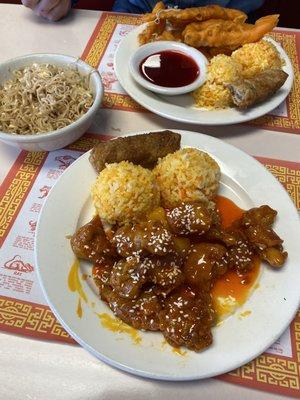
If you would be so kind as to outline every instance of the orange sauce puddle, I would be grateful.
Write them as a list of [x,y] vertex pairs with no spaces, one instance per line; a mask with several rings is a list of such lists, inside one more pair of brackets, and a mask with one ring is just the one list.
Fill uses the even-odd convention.
[[182,357],[187,355],[187,351],[177,347],[172,347],[172,352],[177,355],[182,356]]
[[239,317],[244,318],[245,317],[249,317],[247,316],[251,315],[252,311],[250,310],[245,310],[244,312],[240,313]]
[[[257,281],[260,271],[260,260],[255,257],[253,268],[245,274],[239,274],[235,271],[229,271],[223,276],[217,280],[212,289],[212,297],[215,310],[219,319],[221,319],[234,312],[239,307],[244,304],[250,295],[253,289],[259,287]],[[238,207],[234,202],[227,198],[222,196],[217,196],[217,200],[216,202],[219,212],[220,210],[222,227],[225,228],[229,227],[234,221],[242,217],[244,210]]]
[[183,357],[187,355],[188,354],[187,350],[183,350],[182,348],[178,347],[174,347],[169,344],[166,340],[167,339],[163,339],[161,343],[161,349],[163,350],[166,346],[171,347],[173,353],[179,356]]
[[139,344],[142,340],[137,330],[126,324],[119,319],[117,318],[112,317],[106,313],[96,313],[99,318],[103,327],[113,332],[121,333],[125,333],[129,335],[135,344]]
[[69,289],[73,292],[77,292],[82,300],[84,300],[84,302],[87,302],[87,297],[84,291],[83,290],[79,277],[79,269],[80,263],[78,259],[76,259],[72,265],[69,273],[68,280],[68,285]]
[[78,300],[77,313],[77,314],[79,318],[81,318],[83,313],[82,308],[81,302],[81,298],[79,296]]
[[245,211],[239,207],[231,200],[225,197],[218,195],[216,199],[216,205],[218,210],[219,210],[221,217],[221,224],[223,228],[226,228],[230,226],[233,222],[242,217]]
[[212,296],[214,307],[219,318],[223,317],[234,312],[239,307],[245,303],[252,291],[254,287],[260,271],[260,261],[256,258],[252,270],[244,274],[239,275],[234,271],[228,271],[225,275],[218,279],[212,289]]
[[82,299],[86,304],[87,302],[87,297],[82,287],[79,276],[79,271],[80,263],[78,259],[76,259],[72,265],[69,272],[68,279],[68,285],[69,289],[73,292],[75,292],[79,295],[77,308],[76,312],[79,318],[81,318],[83,314],[82,305]]

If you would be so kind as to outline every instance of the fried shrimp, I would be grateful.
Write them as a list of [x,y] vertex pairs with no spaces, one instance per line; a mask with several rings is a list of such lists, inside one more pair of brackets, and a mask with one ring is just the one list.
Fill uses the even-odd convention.
[[220,19],[212,19],[201,22],[190,23],[183,32],[183,38],[185,43],[196,48],[203,46],[208,47],[224,47],[222,46],[238,47],[244,44],[258,41],[267,33],[271,31],[277,24],[279,15],[272,15],[263,17],[256,21],[255,25],[239,22]]
[[138,38],[141,45],[145,44],[154,40],[157,40],[157,37],[161,35],[165,32],[165,28],[166,22],[162,20],[157,22],[156,21],[152,21],[148,23],[146,28],[140,33]]
[[183,9],[163,9],[159,2],[155,8],[154,8],[152,13],[145,16],[144,21],[152,21],[156,19],[163,20],[167,20],[172,23],[189,23],[195,21],[204,21],[212,19],[217,19],[230,20],[238,22],[243,22],[247,20],[247,15],[241,11],[233,9],[225,8],[221,7],[217,5],[210,5],[202,7],[198,7]]
[[154,21],[157,17],[157,15],[160,11],[165,9],[165,6],[163,2],[161,1],[156,4],[151,13],[148,13],[143,16],[142,19],[143,22],[147,22]]

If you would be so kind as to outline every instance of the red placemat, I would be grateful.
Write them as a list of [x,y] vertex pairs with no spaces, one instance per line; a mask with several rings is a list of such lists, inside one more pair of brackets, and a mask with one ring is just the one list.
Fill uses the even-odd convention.
[[[67,167],[79,156],[97,143],[99,136],[86,134],[83,138],[66,148],[49,153],[45,152],[30,153],[22,151],[4,180],[0,194],[0,243],[1,247],[0,264],[0,330],[43,339],[75,343],[59,323],[47,305],[38,283],[33,259],[33,243],[37,217],[51,187]],[[217,378],[250,387],[288,395],[300,398],[300,312],[283,336],[265,353],[248,364],[232,372]],[[275,175],[288,191],[298,208],[300,208],[300,163],[256,157],[263,164]]]
[[[103,106],[107,108],[130,111],[141,112],[148,112],[133,100],[124,90],[119,83],[114,72],[113,60],[116,49],[123,37],[140,23],[140,16],[125,14],[103,13],[83,53],[82,58],[84,60],[94,67],[99,69],[105,88],[105,92]],[[277,29],[272,35],[283,47],[291,60],[294,70],[294,82],[292,90],[286,100],[274,110],[268,114],[246,124],[257,126],[266,129],[287,132],[296,134],[300,132],[300,75],[299,71],[300,59],[300,31],[295,30],[291,31]]]

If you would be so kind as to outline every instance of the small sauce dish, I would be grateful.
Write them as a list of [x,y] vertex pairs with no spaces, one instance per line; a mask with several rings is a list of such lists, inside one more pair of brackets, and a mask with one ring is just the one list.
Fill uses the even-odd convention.
[[182,43],[169,41],[158,41],[141,46],[131,57],[129,63],[129,68],[131,75],[136,82],[145,88],[153,92],[166,95],[177,95],[190,92],[201,86],[206,81],[206,73],[208,61],[206,57],[198,50]]

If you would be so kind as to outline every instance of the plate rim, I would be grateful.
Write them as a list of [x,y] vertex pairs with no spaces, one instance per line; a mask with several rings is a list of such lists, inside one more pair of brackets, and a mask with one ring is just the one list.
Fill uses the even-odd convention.
[[[208,378],[228,372],[250,361],[266,350],[270,346],[270,342],[257,354],[252,355],[247,359],[235,366],[226,367],[221,371],[208,373],[199,375],[187,376],[168,375],[166,376],[159,375],[155,372],[149,372],[126,365],[104,355],[86,342],[74,331],[69,326],[60,315],[59,312],[52,303],[43,282],[42,273],[38,260],[38,256],[39,252],[38,248],[40,227],[44,210],[47,206],[47,202],[51,192],[54,192],[57,184],[70,169],[74,165],[81,162],[89,157],[91,150],[82,154],[70,167],[66,169],[50,191],[40,213],[37,225],[37,229],[34,252],[36,269],[39,283],[46,300],[53,313],[61,324],[66,330],[81,346],[92,354],[97,358],[111,366],[129,373],[146,378],[165,381],[190,381]],[[284,188],[282,188],[276,178],[258,161],[253,157],[236,147],[222,140],[196,132],[181,130],[171,130],[182,135],[189,134],[202,136],[213,142],[220,142],[224,145],[234,149],[244,156],[249,159],[262,169],[278,186],[287,199],[297,215],[297,210],[292,200]],[[293,319],[297,310],[290,313],[290,318],[282,324],[282,328],[274,338],[274,341],[282,335]],[[148,132],[150,131],[140,131],[127,134],[119,135],[125,137]],[[299,308],[300,302],[300,296],[298,296],[298,303],[297,308]],[[99,326],[99,330],[103,329]]]

